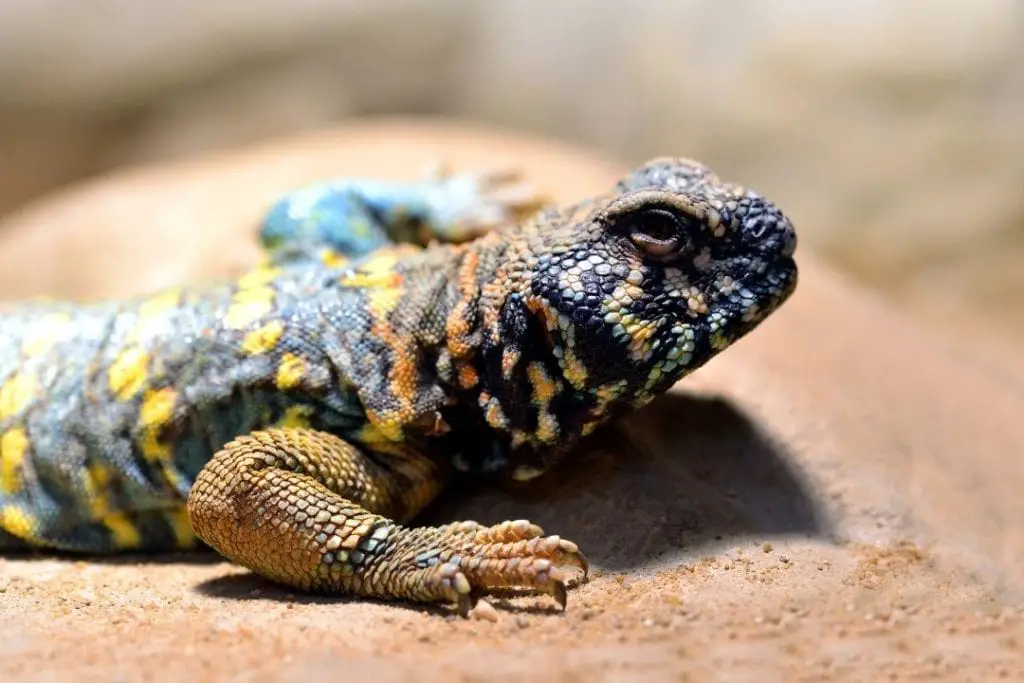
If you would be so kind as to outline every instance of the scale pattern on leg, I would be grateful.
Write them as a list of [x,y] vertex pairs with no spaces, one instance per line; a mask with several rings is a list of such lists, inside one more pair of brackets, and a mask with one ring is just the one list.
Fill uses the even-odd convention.
[[365,257],[373,252],[395,244],[426,245],[433,241],[456,243],[466,242],[491,230],[516,223],[537,211],[546,201],[512,169],[495,169],[450,175],[440,171],[416,183],[395,183],[366,179],[340,178],[316,183],[296,190],[278,200],[265,215],[259,230],[260,241],[275,263],[312,258],[334,263]]
[[540,528],[525,521],[510,521],[489,527],[473,522],[459,522],[439,527],[408,528],[398,522],[413,517],[442,487],[446,478],[434,461],[426,457],[388,452],[385,465],[336,436],[308,429],[280,429],[254,433],[235,440],[217,453],[200,473],[189,496],[188,509],[197,535],[228,558],[270,579],[305,590],[427,602],[456,602],[464,613],[477,595],[499,587],[524,587],[550,592],[565,606],[564,582],[572,570],[588,568],[576,545],[556,536],[544,537]]

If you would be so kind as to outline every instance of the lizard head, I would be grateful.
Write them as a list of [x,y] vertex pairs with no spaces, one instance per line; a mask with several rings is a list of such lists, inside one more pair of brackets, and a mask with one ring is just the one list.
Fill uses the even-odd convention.
[[[755,192],[720,180],[706,167],[688,160],[662,158],[646,163],[621,181],[608,196],[550,215],[531,236],[524,295],[526,306],[542,322],[558,372],[559,396],[548,402],[563,406],[553,410],[564,423],[568,402],[581,406],[574,420],[578,431],[585,435],[614,415],[645,404],[757,326],[792,293],[798,278],[793,255],[797,241],[792,224],[772,202]],[[540,464],[522,468],[516,478],[526,478],[547,468]]]

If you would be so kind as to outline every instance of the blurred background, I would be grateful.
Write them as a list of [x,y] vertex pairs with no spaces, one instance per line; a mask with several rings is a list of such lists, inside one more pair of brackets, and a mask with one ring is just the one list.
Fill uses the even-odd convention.
[[1024,3],[1013,0],[857,0],[592,0],[491,2],[472,0],[294,0],[286,3],[267,0],[148,0],[0,0],[0,218],[52,190],[120,166],[171,159],[330,125],[353,116],[402,113],[454,116],[584,143],[630,162],[668,153],[694,157],[777,200],[797,224],[802,240],[843,272],[951,331],[1024,344]]

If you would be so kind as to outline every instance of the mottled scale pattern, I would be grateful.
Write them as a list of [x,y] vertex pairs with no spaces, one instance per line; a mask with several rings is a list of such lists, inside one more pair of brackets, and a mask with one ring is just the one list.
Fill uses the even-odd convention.
[[341,179],[298,189],[271,206],[258,232],[267,258],[238,281],[181,287],[128,301],[84,305],[40,300],[0,308],[0,551],[32,547],[89,553],[193,547],[198,540],[272,580],[309,591],[456,604],[464,613],[483,592],[504,586],[541,590],[565,605],[567,580],[588,565],[577,545],[519,519],[488,526],[469,521],[438,527],[408,526],[458,471],[528,480],[541,475],[599,426],[646,404],[761,323],[796,286],[794,227],[775,205],[752,190],[721,180],[701,163],[663,157],[642,165],[604,195],[559,208],[548,206],[513,173],[439,175],[411,184]]
[[[466,599],[471,582],[485,585],[520,584],[559,593],[557,564],[586,565],[575,544],[555,538],[542,538],[540,529],[526,522],[510,522],[488,528],[471,522],[436,528],[405,528],[394,521],[408,519],[436,494],[440,483],[436,463],[429,457],[407,454],[383,467],[345,441],[330,434],[308,430],[277,429],[243,436],[213,458],[191,496],[189,507],[203,511],[195,516],[197,532],[229,558],[252,567],[268,578],[307,590],[374,596],[396,594],[422,601]],[[517,574],[509,571],[509,559],[521,558]]]

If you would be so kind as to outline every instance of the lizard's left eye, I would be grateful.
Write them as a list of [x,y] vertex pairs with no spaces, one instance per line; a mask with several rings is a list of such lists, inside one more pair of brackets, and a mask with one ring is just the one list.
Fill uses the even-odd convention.
[[632,218],[629,225],[629,237],[634,244],[644,252],[647,256],[662,260],[678,255],[688,243],[689,239],[684,221],[672,211],[659,208],[652,208],[643,211]]

